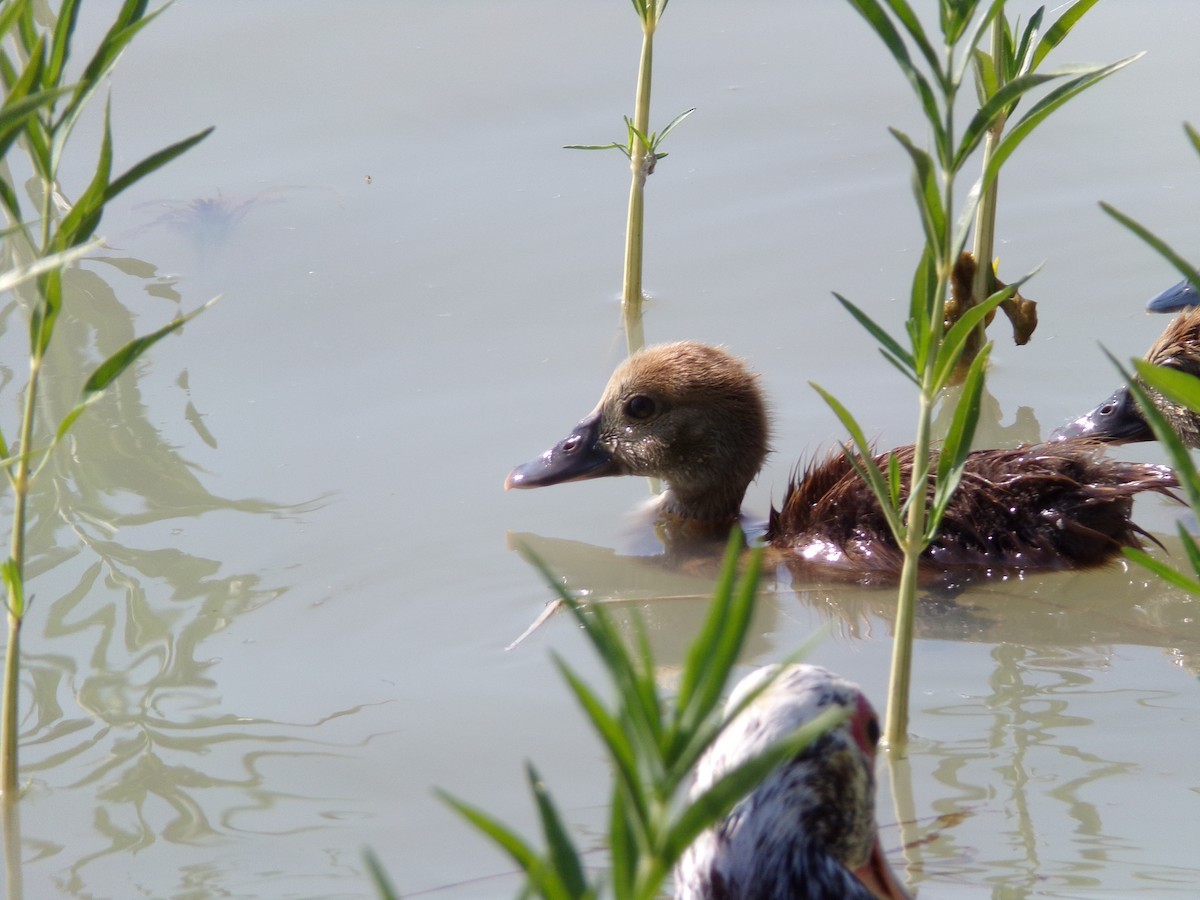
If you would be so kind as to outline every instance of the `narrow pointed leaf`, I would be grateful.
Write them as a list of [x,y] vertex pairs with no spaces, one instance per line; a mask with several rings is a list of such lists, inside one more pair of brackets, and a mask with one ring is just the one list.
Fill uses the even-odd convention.
[[947,384],[962,354],[963,347],[973,331],[980,325],[986,316],[1002,302],[1015,294],[1020,282],[1008,285],[1003,289],[993,294],[983,302],[966,310],[946,333],[938,352],[931,390],[935,395]]
[[882,346],[886,352],[910,369],[910,378],[914,377],[916,372],[911,354],[860,308],[840,294],[834,291],[833,295],[838,301]]
[[1197,269],[1164,241],[1141,224],[1105,202],[1101,201],[1100,206],[1109,215],[1134,233],[1166,259],[1186,278],[1190,280],[1195,276]]
[[1195,150],[1200,154],[1200,134],[1190,123],[1184,123],[1184,130],[1190,142]]
[[1183,405],[1193,412],[1200,413],[1200,379],[1190,373],[1169,367],[1158,366],[1141,359],[1134,362],[1139,379],[1146,385],[1162,394],[1175,403]]
[[215,302],[215,298],[191,312],[144,336],[132,340],[98,366],[85,383],[83,391],[85,399],[106,389],[129,366],[160,340],[177,330],[207,309]]
[[696,704],[694,697],[701,683],[712,676],[706,661],[717,642],[719,633],[724,627],[734,595],[737,563],[742,551],[744,538],[739,528],[733,528],[727,541],[723,563],[719,571],[708,613],[704,620],[699,633],[693,641],[686,655],[676,694],[676,707],[681,712]]
[[99,240],[93,240],[87,243],[79,245],[39,258],[28,264],[15,267],[0,274],[0,293],[8,291],[47,272],[68,266],[98,249],[104,243]]
[[364,861],[373,886],[380,900],[400,900],[400,896],[396,890],[382,864],[372,850],[368,849],[364,853]]
[[560,878],[544,864],[537,852],[517,834],[493,817],[439,789],[436,794],[447,804],[475,826],[508,854],[527,875],[531,887],[535,887],[548,900],[571,900],[571,896]]
[[970,35],[962,44],[963,52],[961,52],[958,64],[949,77],[953,84],[960,86],[965,77],[966,67],[972,64],[973,52],[979,47],[984,35],[990,27],[996,16],[1001,14],[1005,0],[992,0],[987,12],[976,20]]
[[818,392],[850,433],[858,455],[850,452],[849,448],[843,448],[850,462],[874,493],[889,524],[898,541],[902,541],[903,526],[896,508],[889,503],[891,494],[885,477],[873,458],[871,448],[858,424],[850,412],[834,397],[814,382],[809,383]]
[[975,151],[995,121],[999,118],[1026,93],[1040,85],[1058,78],[1063,77],[1064,73],[1049,73],[1045,74],[1027,74],[1010,81],[989,97],[973,116],[962,135],[953,165],[955,171],[961,168],[968,156]]
[[1157,575],[1167,582],[1194,594],[1200,594],[1200,581],[1180,572],[1168,564],[1149,555],[1145,551],[1124,545],[1122,552],[1126,557]]
[[[655,146],[660,145],[667,136],[674,128],[695,111],[694,107],[684,111],[678,115],[667,124],[658,136]],[[664,154],[659,154],[660,158]]]
[[1140,382],[1111,354],[1107,354],[1126,380],[1127,387],[1137,403],[1145,420],[1167,453],[1189,506],[1194,510],[1200,510],[1200,476],[1193,463],[1188,449],[1149,396]]
[[1099,0],[1076,0],[1050,27],[1038,43],[1033,55],[1031,70],[1036,69],[1043,59],[1061,42],[1080,19],[1096,4]]
[[68,58],[71,41],[81,4],[81,0],[64,0],[59,9],[55,26],[46,73],[46,85],[58,87],[60,85],[63,71]]
[[526,767],[528,780],[536,802],[548,851],[550,866],[562,881],[569,895],[574,898],[583,898],[587,893],[587,885],[579,855],[564,826],[560,816],[546,787],[535,767],[530,762]]
[[1143,54],[1139,53],[1103,67],[1092,69],[1085,74],[1057,88],[1044,97],[1027,112],[1025,116],[1012,125],[997,147],[981,179],[984,190],[995,179],[1004,163],[1029,134],[1056,109],[1087,88],[1140,58]]
[[892,127],[890,131],[909,154],[914,166],[913,189],[917,202],[926,239],[932,246],[939,247],[943,246],[945,231],[947,225],[937,175],[937,170],[933,160],[927,152],[917,147],[906,135]]
[[175,143],[147,157],[113,181],[106,192],[104,198],[106,202],[115,197],[130,186],[182,154],[206,138],[215,128],[209,127],[185,139]]
[[[935,95],[927,79],[913,63],[903,39],[879,3],[874,0],[850,0],[851,4],[867,21],[888,49],[917,94],[934,137],[935,145],[942,149],[947,145],[947,139]],[[942,82],[944,77],[937,62],[937,54],[933,53],[931,66],[938,81]]]
[[992,344],[988,342],[971,363],[956,405],[951,424],[939,454],[935,489],[926,527],[926,544],[931,542],[938,536],[941,521],[960,482],[966,461],[971,451],[971,444],[977,426],[987,363]]

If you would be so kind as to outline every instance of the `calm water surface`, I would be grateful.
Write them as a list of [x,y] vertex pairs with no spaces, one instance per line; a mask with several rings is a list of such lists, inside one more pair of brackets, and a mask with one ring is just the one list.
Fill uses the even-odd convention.
[[[572,585],[643,611],[668,676],[703,612],[709,585],[628,558],[628,513],[646,494],[634,478],[504,496],[506,470],[546,448],[591,408],[623,347],[617,301],[628,172],[620,156],[560,150],[620,137],[641,33],[622,1],[307,4],[180,2],[130,48],[112,85],[118,168],[210,123],[218,130],[204,145],[121,199],[102,225],[111,249],[73,274],[76,315],[66,325],[45,401],[51,414],[74,398],[84,364],[220,292],[224,301],[161,347],[78,427],[39,496],[23,704],[22,872],[25,897],[371,897],[360,852],[373,846],[405,896],[498,897],[517,892],[511,865],[433,797],[438,785],[532,832],[522,761],[533,758],[598,866],[607,792],[603,758],[552,668],[551,650],[594,677],[595,665],[570,624],[554,619],[507,653],[550,596],[510,547],[516,534],[536,540]],[[920,235],[903,155],[885,126],[921,133],[910,90],[848,3],[674,2],[656,44],[655,123],[695,106],[649,186],[648,338],[718,340],[753,361],[774,401],[776,451],[748,500],[760,512],[781,494],[794,461],[843,437],[808,380],[835,391],[884,446],[911,440],[913,396],[829,295],[837,289],[898,329]],[[995,583],[921,610],[910,759],[882,782],[884,846],[921,897],[1194,897],[1200,884],[1200,778],[1194,750],[1200,721],[1199,604],[1133,569]],[[1200,245],[1200,163],[1184,139],[1200,11],[1188,0],[1104,3],[1060,50],[1059,61],[1106,62],[1145,49],[1146,57],[1068,107],[1018,152],[1002,184],[999,253],[1004,276],[1045,264],[1026,292],[1040,302],[1041,326],[1028,348],[1013,348],[998,329],[986,444],[1029,441],[1108,395],[1116,381],[1097,344],[1139,355],[1162,327],[1140,305],[1177,276],[1096,207],[1103,198],[1151,225],[1187,254]],[[813,660],[855,679],[883,706],[894,599],[887,593],[780,583],[764,597],[746,665],[776,660],[824,626]],[[7,306],[2,320],[5,428],[23,382],[23,312]],[[1147,528],[1171,532],[1177,511],[1155,499],[1137,509]],[[83,141],[67,194],[79,192],[95,150]],[[1121,451],[1123,457],[1160,460],[1156,446]]]

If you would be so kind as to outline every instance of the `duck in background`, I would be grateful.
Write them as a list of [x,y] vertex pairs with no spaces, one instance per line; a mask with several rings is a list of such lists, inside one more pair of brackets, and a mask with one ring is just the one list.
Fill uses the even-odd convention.
[[771,679],[766,688],[732,719],[700,760],[691,797],[695,798],[738,764],[757,756],[831,706],[845,710],[846,720],[807,746],[799,755],[776,768],[716,826],[702,833],[689,848],[675,871],[675,900],[722,900],[726,898],[756,898],[760,900],[901,900],[910,896],[899,884],[882,851],[876,827],[874,762],[880,731],[876,715],[859,687],[818,666],[793,665],[784,668],[769,666],[754,671],[739,683],[727,703],[727,715],[737,710],[747,696]]
[[[624,361],[613,374],[598,405],[564,440],[509,474],[505,488],[531,488],[606,476],[633,475],[660,477],[667,486],[656,511],[666,542],[722,541],[740,517],[744,494],[768,454],[768,414],[757,376],[738,358],[720,348],[691,341],[648,347]],[[1130,519],[1134,495],[1148,491],[1166,494],[1177,484],[1169,468],[1107,459],[1093,442],[1065,441],[1010,450],[978,450],[969,455],[963,477],[944,518],[940,535],[922,557],[923,581],[953,586],[981,577],[1033,571],[1092,567],[1106,562],[1144,534]],[[812,463],[790,483],[779,510],[772,509],[765,539],[778,562],[786,563],[796,577],[893,584],[904,560],[874,495],[844,453],[838,451]],[[894,450],[906,486],[914,463],[911,446]],[[886,471],[889,454],[875,458]]]
[[[1150,363],[1175,369],[1194,375],[1200,375],[1200,297],[1190,280],[1184,280],[1152,298],[1147,304],[1147,310],[1153,312],[1181,312],[1167,326],[1162,335],[1152,344],[1145,358]],[[1053,442],[1081,438],[1110,443],[1125,443],[1153,440],[1154,435],[1127,386],[1123,385],[1091,411],[1052,432],[1048,440]],[[1143,385],[1157,408],[1189,447],[1200,448],[1200,415],[1164,397],[1161,393]]]

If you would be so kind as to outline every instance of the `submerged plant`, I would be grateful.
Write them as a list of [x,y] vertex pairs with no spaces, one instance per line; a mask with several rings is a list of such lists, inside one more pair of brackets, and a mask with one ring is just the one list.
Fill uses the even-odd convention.
[[[67,70],[82,0],[66,0],[46,25],[45,8],[27,0],[11,0],[0,5],[0,74],[6,97],[0,120],[0,154],[6,162],[0,175],[0,205],[10,225],[4,236],[3,254],[10,271],[5,289],[15,288],[29,316],[29,373],[14,442],[0,430],[0,460],[13,493],[13,518],[9,556],[0,567],[5,586],[8,627],[0,734],[0,789],[7,804],[17,797],[17,697],[21,627],[30,604],[24,576],[27,499],[50,454],[86,408],[103,394],[119,375],[152,346],[198,313],[199,309],[129,343],[100,363],[82,382],[79,399],[43,439],[35,427],[39,406],[39,379],[65,301],[64,270],[97,246],[93,238],[107,204],[122,192],[204,139],[211,128],[157,151],[114,178],[109,108],[106,104],[100,147],[90,181],[76,199],[70,201],[59,177],[64,155],[79,117],[113,69],[122,51],[165,7],[147,13],[148,0],[125,0],[75,82],[68,79]],[[28,212],[19,199],[8,155],[15,146],[21,146],[32,174]]]
[[[1040,10],[1015,46],[1006,50],[1002,36],[1013,37],[1002,17],[1004,0],[939,0],[940,41],[931,37],[905,0],[848,0],[880,38],[915,91],[929,128],[930,151],[896,128],[890,131],[911,158],[913,186],[925,241],[914,275],[904,339],[895,339],[860,308],[838,294],[837,299],[879,341],[883,355],[918,388],[918,410],[911,480],[903,485],[895,455],[885,467],[876,465],[863,431],[849,411],[826,391],[817,388],[850,432],[858,457],[846,449],[863,478],[871,485],[905,559],[899,589],[891,679],[884,739],[888,745],[901,749],[906,739],[918,560],[939,532],[943,515],[958,484],[975,429],[989,346],[982,346],[968,367],[948,433],[935,453],[932,431],[933,411],[944,388],[954,380],[964,349],[995,307],[1011,298],[1024,279],[991,293],[981,304],[965,304],[955,322],[946,320],[950,286],[980,206],[980,198],[994,187],[1003,164],[1034,128],[1071,97],[1132,61],[1133,57],[1108,65],[1037,74],[1034,69],[1095,1],[1083,0],[1067,9],[1039,38]],[[979,77],[981,106],[960,131],[954,114],[968,66],[974,64]],[[993,135],[980,176],[959,208],[957,180],[971,157],[989,135]],[[1003,135],[1004,125],[1018,101],[1032,90],[1054,79],[1067,79],[1043,96]],[[979,46],[992,25],[1000,31],[999,51],[990,60]],[[985,260],[977,260],[976,270],[992,270]],[[1004,77],[988,77],[999,63]]]

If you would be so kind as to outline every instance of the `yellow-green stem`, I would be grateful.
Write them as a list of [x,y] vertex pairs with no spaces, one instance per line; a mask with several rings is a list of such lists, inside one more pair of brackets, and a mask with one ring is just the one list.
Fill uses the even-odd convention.
[[[938,254],[936,287],[929,306],[926,327],[929,331],[930,338],[921,376],[917,429],[914,442],[913,459],[903,550],[904,558],[897,598],[897,609],[883,742],[891,753],[903,757],[907,741],[917,583],[921,553],[926,547],[925,534],[928,511],[928,487],[931,465],[933,407],[936,399],[935,369],[944,331],[944,306],[954,262],[951,228],[947,227]],[[947,170],[942,173],[942,192],[945,223],[953,222],[954,172]],[[953,93],[947,97],[946,134],[953,134]]]
[[[991,293],[995,227],[998,192],[998,176],[988,186],[981,198],[976,215],[973,245],[973,253],[976,263],[970,297],[963,300],[963,312],[971,306],[984,301]],[[995,69],[997,89],[1003,86],[1003,27],[1000,15],[992,23],[991,55]],[[983,146],[982,171],[987,171],[1006,124],[1006,116],[1001,113],[986,134]],[[959,369],[963,370],[971,363],[986,341],[985,323],[981,321],[968,340],[959,363]]]
[[[631,183],[627,222],[622,299],[622,305],[628,352],[633,353],[645,345],[642,314],[643,278],[644,188],[654,160],[651,150],[636,135],[631,138],[630,153]],[[634,127],[639,134],[649,137],[650,105],[652,74],[653,38],[657,23],[652,9],[643,21],[643,38],[633,120]]]
[[23,875],[21,849],[20,804],[13,802],[6,802],[1,805],[0,821],[3,825],[6,900],[23,900]]
[[17,777],[18,773],[17,746],[18,712],[17,708],[20,667],[20,632],[22,619],[9,611],[8,616],[8,640],[5,659],[2,708],[0,715],[0,794],[4,806],[13,805],[17,799]]
[[932,402],[922,390],[917,436],[914,446],[914,461],[906,526],[903,567],[899,586],[892,658],[889,682],[888,703],[883,741],[892,753],[903,755],[907,738],[916,598],[917,579],[927,513],[927,504],[924,499],[927,491]]
[[20,632],[24,614],[24,562],[26,505],[29,489],[30,457],[41,358],[35,349],[40,343],[40,335],[35,335],[30,364],[30,379],[27,387],[22,417],[16,469],[12,479],[13,493],[13,518],[10,553],[13,570],[11,574],[12,581],[7,594],[8,640],[6,648],[3,682],[0,686],[0,792],[5,803],[14,801],[17,796],[18,764],[18,698],[20,667]]

